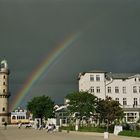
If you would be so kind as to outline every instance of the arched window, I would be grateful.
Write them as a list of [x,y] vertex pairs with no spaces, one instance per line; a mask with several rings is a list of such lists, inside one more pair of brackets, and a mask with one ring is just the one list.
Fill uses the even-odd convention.
[[16,118],[16,116],[12,116],[12,119],[15,120]]
[[3,106],[2,111],[5,112],[5,107],[4,108]]
[[2,122],[5,122],[5,118],[2,118]]

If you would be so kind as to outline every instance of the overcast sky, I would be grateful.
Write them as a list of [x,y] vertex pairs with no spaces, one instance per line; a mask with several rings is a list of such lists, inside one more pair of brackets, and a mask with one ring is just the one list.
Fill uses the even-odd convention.
[[48,73],[36,83],[21,104],[23,107],[32,97],[42,95],[44,94],[51,97],[57,103],[63,103],[63,98],[70,93],[78,90],[78,83],[77,79],[79,72],[95,70],[104,70],[110,72],[127,72],[140,73],[140,1],[138,0],[0,0],[0,60],[7,59],[11,73],[10,76],[10,90],[11,94],[10,101],[14,98],[27,79],[38,65],[42,62],[43,58],[47,57],[53,49],[54,49],[68,36],[73,33],[81,32],[81,36],[75,41],[76,46],[69,47],[69,50],[63,53],[57,62],[49,69]]

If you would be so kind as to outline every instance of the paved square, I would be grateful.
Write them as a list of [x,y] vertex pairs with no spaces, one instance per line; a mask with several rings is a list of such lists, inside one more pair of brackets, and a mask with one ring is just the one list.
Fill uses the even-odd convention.
[[[4,128],[0,128],[0,140],[104,140],[104,138],[103,134],[95,133],[91,133],[75,132],[69,132],[71,133],[63,132],[47,133],[47,131],[45,130],[26,129],[24,128],[19,129],[15,127],[8,127],[7,130],[4,130]],[[111,134],[109,137],[109,140],[138,140],[139,138],[124,137],[116,136],[115,136]]]

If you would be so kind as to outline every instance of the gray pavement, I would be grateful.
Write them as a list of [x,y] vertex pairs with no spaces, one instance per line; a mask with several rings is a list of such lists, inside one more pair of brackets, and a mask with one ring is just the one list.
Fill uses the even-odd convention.
[[[66,131],[61,132],[49,133],[45,130],[25,129],[25,128],[18,129],[17,127],[8,127],[7,130],[4,130],[4,128],[0,128],[0,140],[104,140],[104,136],[103,133],[99,133],[83,132],[71,132],[67,133]],[[115,136],[112,134],[110,134],[108,140],[140,140],[140,138],[129,137]]]

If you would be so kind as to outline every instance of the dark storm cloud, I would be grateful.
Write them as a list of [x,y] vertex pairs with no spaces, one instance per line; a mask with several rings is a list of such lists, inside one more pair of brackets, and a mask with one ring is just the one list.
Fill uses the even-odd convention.
[[75,46],[71,48],[63,54],[62,54],[57,63],[53,64],[48,73],[36,83],[31,90],[30,97],[26,97],[27,100],[34,96],[40,95],[40,93],[45,93],[53,97],[58,102],[63,101],[63,97],[70,92],[78,89],[78,84],[77,77],[79,72],[85,71],[89,71],[94,69],[98,69],[115,72],[140,72],[139,58],[140,42],[139,38],[140,34],[140,1],[136,0],[83,0],[10,0],[0,0],[0,53],[1,59],[7,59],[11,71],[10,80],[10,88],[12,95],[11,99],[14,98],[19,90],[23,85],[25,81],[44,58],[46,58],[49,53],[71,33],[81,32],[81,36],[75,41]]

